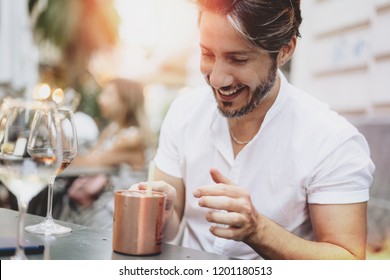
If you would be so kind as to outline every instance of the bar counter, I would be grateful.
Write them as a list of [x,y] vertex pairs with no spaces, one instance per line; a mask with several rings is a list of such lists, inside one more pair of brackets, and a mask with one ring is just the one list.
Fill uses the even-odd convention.
[[[27,255],[28,259],[41,260],[47,259],[50,260],[149,260],[181,260],[185,259],[194,260],[226,260],[231,258],[224,256],[214,254],[170,244],[163,244],[162,253],[157,255],[147,256],[133,256],[116,253],[112,249],[112,231],[97,230],[80,225],[57,221],[61,225],[71,227],[73,231],[69,234],[60,236],[48,236],[32,234],[24,231],[24,237],[28,240],[42,243],[45,247],[43,254],[31,254]],[[10,209],[0,208],[0,237],[15,237],[16,234],[19,212]],[[27,213],[25,222],[25,226],[39,223],[45,218]],[[9,256],[0,256],[0,259],[9,259]]]

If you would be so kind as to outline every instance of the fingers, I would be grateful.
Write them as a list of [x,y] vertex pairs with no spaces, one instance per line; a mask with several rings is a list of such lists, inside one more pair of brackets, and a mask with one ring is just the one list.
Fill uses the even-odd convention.
[[249,238],[255,234],[260,231],[258,226],[260,222],[260,215],[257,214],[257,212],[252,212],[249,214],[238,213],[234,212],[216,211],[210,211],[205,217],[207,221],[211,223],[210,232],[215,236],[227,239],[246,242]]
[[251,231],[250,226],[250,222],[245,215],[242,215],[238,213],[221,212],[217,212],[213,211],[215,212],[210,212],[206,214],[206,218],[208,222],[215,224],[210,227],[210,232],[215,236],[227,239],[231,239],[237,241],[244,241],[247,237]]
[[247,235],[243,229],[241,228],[229,227],[225,228],[217,226],[214,226],[210,227],[210,232],[214,235],[221,238],[229,239],[237,241],[243,241],[247,238],[246,235]]
[[240,228],[241,227],[245,225],[248,221],[245,216],[235,212],[215,211],[211,211],[206,214],[206,220],[211,223],[225,225],[232,227]]
[[176,193],[175,189],[171,186],[163,181],[154,181],[152,182],[142,182],[135,184],[134,184],[128,189],[131,190],[147,190],[149,185],[152,189],[152,191],[160,192],[168,194],[175,193]]
[[141,182],[139,183],[138,183],[131,185],[129,189],[127,190],[146,190],[147,188],[147,184],[145,182]]
[[238,187],[236,184],[222,174],[219,170],[212,168],[209,173],[216,184],[212,184],[199,187],[193,192],[194,197],[198,198],[198,203],[200,207],[218,210],[219,211],[212,211],[207,213],[205,217],[207,221],[213,224],[210,228],[210,232],[217,237],[239,241],[244,241],[256,230],[256,226],[258,222],[257,213],[252,204],[250,194],[245,188]]
[[200,187],[197,188],[193,193],[194,197],[199,198],[205,196],[225,196],[233,198],[237,198],[248,197],[247,191],[245,189],[230,185],[222,184],[219,184],[215,185],[208,185]]
[[230,185],[234,185],[236,184],[222,174],[219,170],[215,168],[211,168],[210,170],[210,174],[214,182],[218,184],[219,183]]
[[234,198],[226,196],[203,196],[199,198],[198,203],[199,206],[207,208],[214,209],[224,210],[230,212],[237,212],[241,213],[246,214],[250,213],[251,209],[251,206],[249,200],[245,199],[244,197]]
[[175,188],[163,181],[154,181],[152,182],[142,182],[135,184],[134,184],[128,189],[131,190],[147,190],[148,186],[152,187],[152,191],[159,192],[166,194],[167,198],[166,203],[166,209],[168,210],[172,209],[176,200],[176,192]]
[[237,187],[235,183],[222,174],[219,170],[215,168],[210,168],[210,174],[213,180],[217,184],[213,185],[202,186],[196,189],[192,194],[197,198],[204,196],[225,196],[238,198],[243,196],[243,189]]

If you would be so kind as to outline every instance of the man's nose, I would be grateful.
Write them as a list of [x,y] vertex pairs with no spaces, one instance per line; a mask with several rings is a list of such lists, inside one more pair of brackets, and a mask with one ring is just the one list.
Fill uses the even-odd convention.
[[231,85],[232,85],[234,79],[227,66],[222,63],[217,63],[216,61],[213,66],[209,75],[208,79],[211,86],[218,89],[219,88],[227,87]]

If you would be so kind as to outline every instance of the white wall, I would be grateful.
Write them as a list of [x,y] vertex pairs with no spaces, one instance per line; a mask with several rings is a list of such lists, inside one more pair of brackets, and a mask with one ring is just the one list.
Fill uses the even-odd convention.
[[306,0],[301,2],[303,20],[301,33],[302,37],[298,42],[298,46],[292,62],[291,80],[294,84],[328,103],[335,110],[346,113],[354,113],[371,114],[380,108],[390,107],[390,0]]
[[[0,98],[4,97],[4,95],[13,94],[20,91],[25,91],[26,96],[31,98],[31,92],[38,79],[38,51],[33,41],[28,12],[27,1],[0,0]],[[2,90],[3,87],[8,90]]]

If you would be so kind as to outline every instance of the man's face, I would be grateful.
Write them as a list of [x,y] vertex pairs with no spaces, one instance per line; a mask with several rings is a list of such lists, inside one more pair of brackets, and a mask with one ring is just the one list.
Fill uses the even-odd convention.
[[248,114],[255,110],[261,102],[267,95],[275,83],[277,68],[276,62],[265,52],[248,45],[246,41],[241,37],[224,16],[206,11],[202,15],[200,22],[200,45],[202,54],[201,59],[201,71],[212,88],[220,111],[224,116],[229,118],[240,117]]

